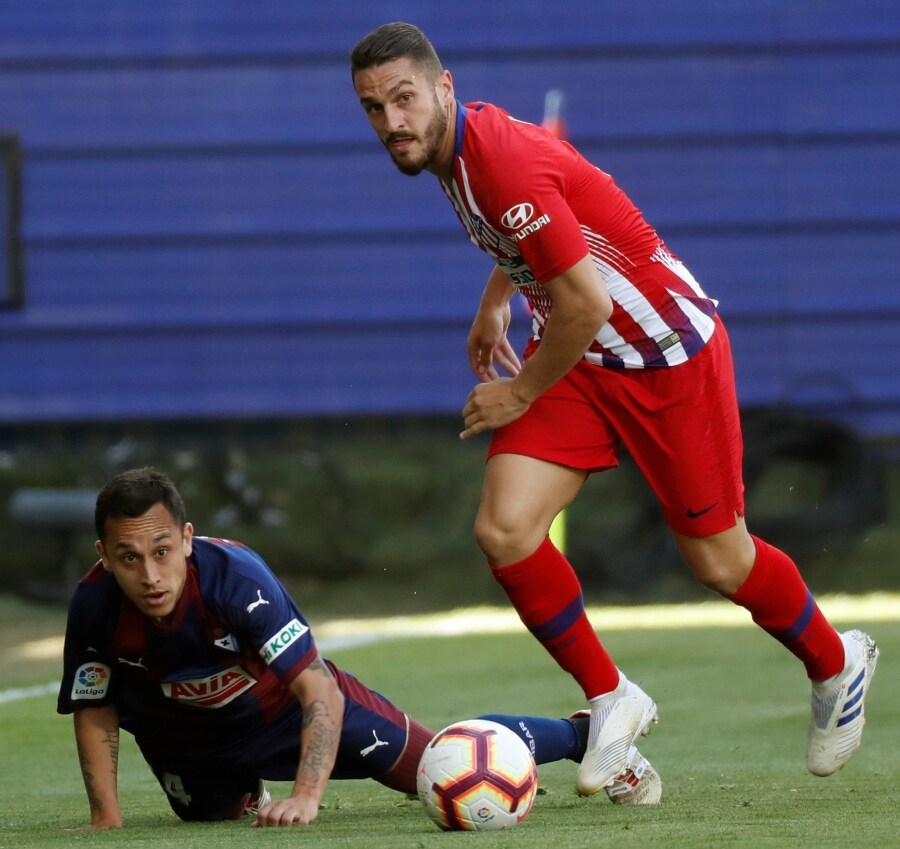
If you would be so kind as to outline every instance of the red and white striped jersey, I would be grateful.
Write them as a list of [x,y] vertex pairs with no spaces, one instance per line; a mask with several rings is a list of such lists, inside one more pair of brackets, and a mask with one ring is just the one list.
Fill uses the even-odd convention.
[[680,364],[698,352],[713,334],[716,302],[709,298],[681,261],[670,252],[640,212],[609,175],[587,161],[573,147],[538,126],[516,120],[495,105],[477,103],[458,106],[453,181],[441,184],[473,242],[496,260],[531,307],[535,338],[539,339],[552,309],[552,299],[541,284],[561,274],[590,254],[607,287],[615,309],[584,357],[596,365],[617,368],[665,367]]

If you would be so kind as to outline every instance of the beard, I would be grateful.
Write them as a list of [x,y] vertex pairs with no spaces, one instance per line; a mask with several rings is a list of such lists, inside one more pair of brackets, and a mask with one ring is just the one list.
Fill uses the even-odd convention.
[[[448,127],[449,119],[435,94],[433,115],[420,140],[408,134],[392,134],[384,142],[393,161],[401,173],[411,176],[416,176],[428,167],[436,158],[441,148]],[[417,156],[409,150],[399,158],[389,147],[390,142],[405,138],[412,138],[419,142],[421,149]]]

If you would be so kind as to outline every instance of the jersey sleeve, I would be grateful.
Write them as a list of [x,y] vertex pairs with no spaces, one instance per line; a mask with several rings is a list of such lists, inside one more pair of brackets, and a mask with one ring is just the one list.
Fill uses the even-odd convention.
[[[218,568],[216,597],[220,615],[237,634],[243,649],[254,651],[284,684],[288,684],[317,657],[317,649],[308,623],[286,589],[265,562],[256,552],[239,544],[215,540],[215,545],[225,562],[225,568]],[[209,573],[208,553],[197,549],[204,541],[195,541],[195,553],[202,564],[201,575]]]
[[57,703],[57,713],[70,714],[82,708],[105,706],[113,701],[115,683],[114,676],[115,663],[111,656],[107,626],[110,621],[110,608],[104,608],[102,601],[110,594],[105,592],[99,577],[92,572],[76,590],[69,608],[66,630],[63,657],[63,672]]
[[507,117],[493,128],[497,138],[491,143],[486,138],[477,147],[476,167],[481,179],[473,176],[471,182],[480,196],[477,200],[492,224],[501,234],[514,240],[521,255],[538,282],[545,282],[568,270],[589,253],[589,245],[567,198],[577,187],[581,165],[575,151],[566,143],[554,138],[541,128]]

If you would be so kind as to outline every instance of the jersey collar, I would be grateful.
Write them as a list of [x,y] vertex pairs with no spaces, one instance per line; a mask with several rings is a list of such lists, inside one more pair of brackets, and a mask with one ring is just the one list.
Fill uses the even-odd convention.
[[461,156],[463,145],[463,140],[466,118],[469,110],[459,101],[457,101],[456,129],[455,132],[454,159]]

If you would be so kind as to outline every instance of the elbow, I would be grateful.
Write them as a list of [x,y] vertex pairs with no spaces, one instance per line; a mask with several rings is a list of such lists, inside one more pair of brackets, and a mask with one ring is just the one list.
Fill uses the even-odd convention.
[[614,310],[614,305],[611,297],[604,283],[598,278],[595,286],[586,288],[583,292],[579,310],[582,316],[589,322],[593,324],[596,331],[608,322]]
[[601,297],[597,298],[584,313],[593,331],[592,335],[596,335],[599,331],[609,320],[613,312],[613,304],[611,299],[607,293],[603,292]]
[[326,714],[338,729],[342,726],[345,712],[346,700],[345,696],[334,677],[330,677],[327,692],[322,694],[322,703]]
[[334,705],[336,714],[342,721],[344,713],[346,700],[342,691],[336,686],[333,696]]
[[598,331],[602,326],[608,322],[613,312],[613,305],[611,299],[607,296],[597,310],[596,318]]

